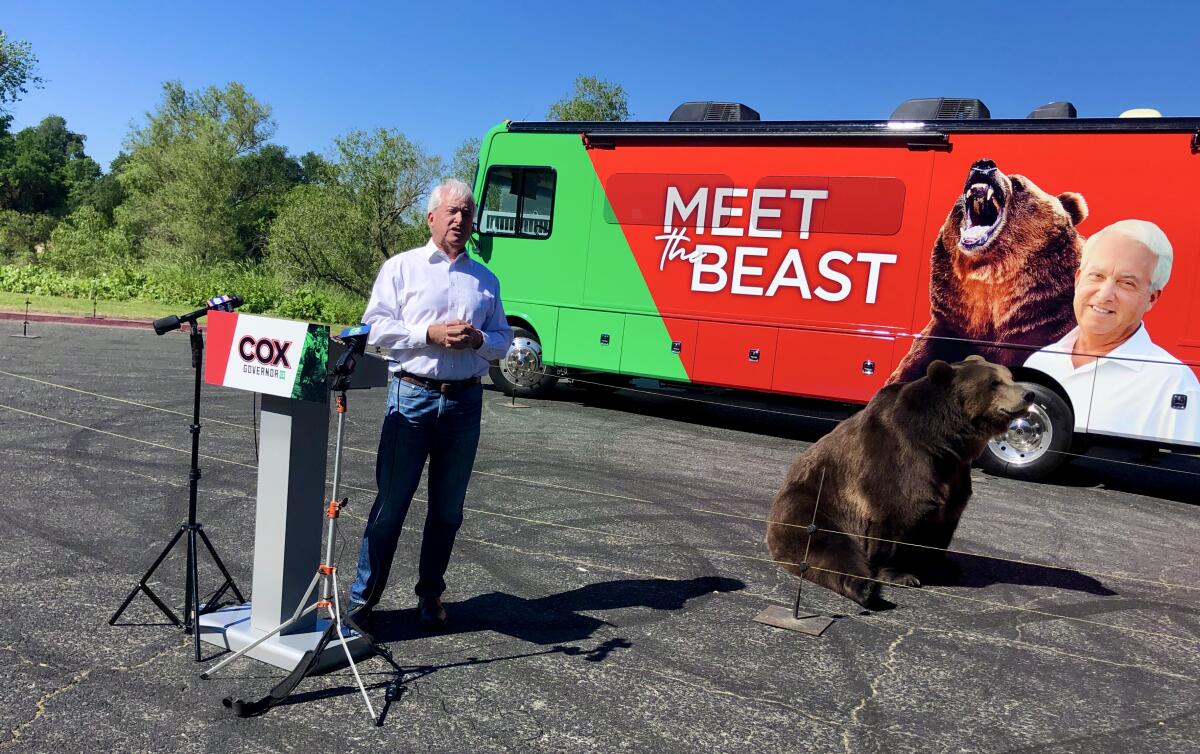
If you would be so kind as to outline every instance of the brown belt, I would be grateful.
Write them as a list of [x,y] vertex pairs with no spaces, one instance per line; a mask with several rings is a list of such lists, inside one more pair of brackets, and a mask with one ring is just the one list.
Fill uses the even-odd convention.
[[476,377],[460,380],[439,380],[425,377],[405,372],[398,372],[399,380],[445,394],[459,391],[481,383],[480,377]]

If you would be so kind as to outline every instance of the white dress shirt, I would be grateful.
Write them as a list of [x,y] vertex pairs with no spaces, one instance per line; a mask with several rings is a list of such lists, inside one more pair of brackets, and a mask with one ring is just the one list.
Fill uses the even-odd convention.
[[[405,372],[438,380],[459,380],[480,376],[489,370],[489,362],[504,357],[512,339],[512,332],[506,320],[501,301],[498,281],[494,273],[463,251],[453,261],[431,241],[424,246],[392,256],[380,268],[362,321],[371,326],[368,344],[387,349],[391,372]],[[428,326],[456,319],[464,320],[483,332],[484,342],[480,348],[453,349],[427,343]]]
[[[1057,380],[1070,396],[1074,409],[1076,430],[1125,437],[1141,438],[1200,446],[1200,383],[1192,369],[1152,342],[1144,324],[1130,338],[1104,356],[1077,368],[1072,363],[1071,353],[1078,339],[1079,327],[1075,328],[1059,341],[1036,352],[1025,362],[1025,366],[1038,370]],[[1186,408],[1172,408],[1172,398],[1181,395],[1186,402]]]

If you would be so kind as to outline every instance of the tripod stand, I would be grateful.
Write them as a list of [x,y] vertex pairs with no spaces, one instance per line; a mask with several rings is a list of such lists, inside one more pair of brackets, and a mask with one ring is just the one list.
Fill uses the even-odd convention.
[[[388,651],[344,614],[339,593],[334,562],[338,518],[348,499],[339,497],[345,413],[347,408],[346,392],[355,365],[354,354],[362,352],[366,338],[366,327],[349,329],[340,336],[349,347],[336,364],[331,390],[337,392],[335,405],[338,416],[331,497],[325,511],[326,525],[326,541],[324,557],[291,617],[251,643],[225,658],[200,675],[205,680],[236,659],[248,653],[267,640],[283,632],[313,612],[328,610],[329,621],[316,646],[305,653],[291,673],[264,697],[253,701],[224,699],[223,703],[241,718],[262,714],[288,697],[298,684],[318,666],[321,655],[331,641],[337,641],[344,652],[359,690],[375,725],[382,725],[382,717],[377,715],[357,669],[344,625],[355,631],[374,653],[386,659],[402,678],[403,671]],[[391,701],[396,687],[395,683],[389,685],[387,700]],[[358,335],[357,341],[349,338],[348,334]]]
[[[199,417],[204,340],[194,319],[190,323],[190,337],[192,360],[195,376],[192,423],[189,428],[192,438],[189,478],[189,502],[188,517],[110,619],[108,625],[114,625],[139,592],[144,592],[163,614],[194,637],[194,653],[196,662],[201,659],[199,616],[215,607],[229,588],[240,604],[246,601],[196,517],[198,483],[202,473],[198,465],[200,424]],[[182,622],[171,609],[151,588],[148,583],[156,570],[186,534],[187,559],[183,618]],[[200,602],[198,580],[198,540],[203,544],[224,578],[223,583],[203,607]]]

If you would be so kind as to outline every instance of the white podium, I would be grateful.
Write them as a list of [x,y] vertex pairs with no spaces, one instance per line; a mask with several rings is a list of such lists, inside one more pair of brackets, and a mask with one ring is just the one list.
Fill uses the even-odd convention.
[[[327,366],[340,356],[342,346],[330,340],[329,327],[230,312],[211,312],[208,317],[208,359],[205,365],[206,383],[255,391],[262,394],[260,439],[251,602],[200,615],[199,628],[203,641],[234,651],[246,647],[293,616],[320,565],[324,512],[327,504],[326,473],[329,433]],[[304,653],[315,647],[329,621],[314,614],[251,650],[247,655],[289,671],[295,667]],[[358,358],[350,389],[386,386],[389,375],[384,359],[366,353]],[[347,663],[340,644],[330,643],[319,661],[318,669],[325,670]],[[369,652],[369,647],[356,636],[349,641],[355,659]]]

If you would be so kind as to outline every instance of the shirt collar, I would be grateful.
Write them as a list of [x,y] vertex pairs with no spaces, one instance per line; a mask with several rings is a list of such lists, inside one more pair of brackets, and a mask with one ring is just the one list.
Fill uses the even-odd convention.
[[1126,340],[1103,357],[1107,359],[1106,363],[1110,363],[1128,368],[1134,371],[1141,371],[1147,358],[1151,357],[1153,345],[1144,323],[1140,323],[1138,329]]
[[[1078,369],[1083,370],[1091,368],[1103,359],[1103,363],[1123,367],[1136,372],[1142,369],[1146,358],[1150,357],[1153,350],[1153,344],[1143,322],[1133,335],[1107,354],[1099,355],[1096,360]],[[1046,350],[1068,360],[1074,352],[1078,339],[1080,329],[1077,325],[1066,335]]]
[[471,260],[469,249],[464,248],[455,260],[450,260],[449,256],[442,250],[437,247],[431,239],[427,242],[426,247],[430,261],[434,261],[436,259],[440,259],[450,263],[456,262],[458,258],[464,258],[463,265],[468,264]]

